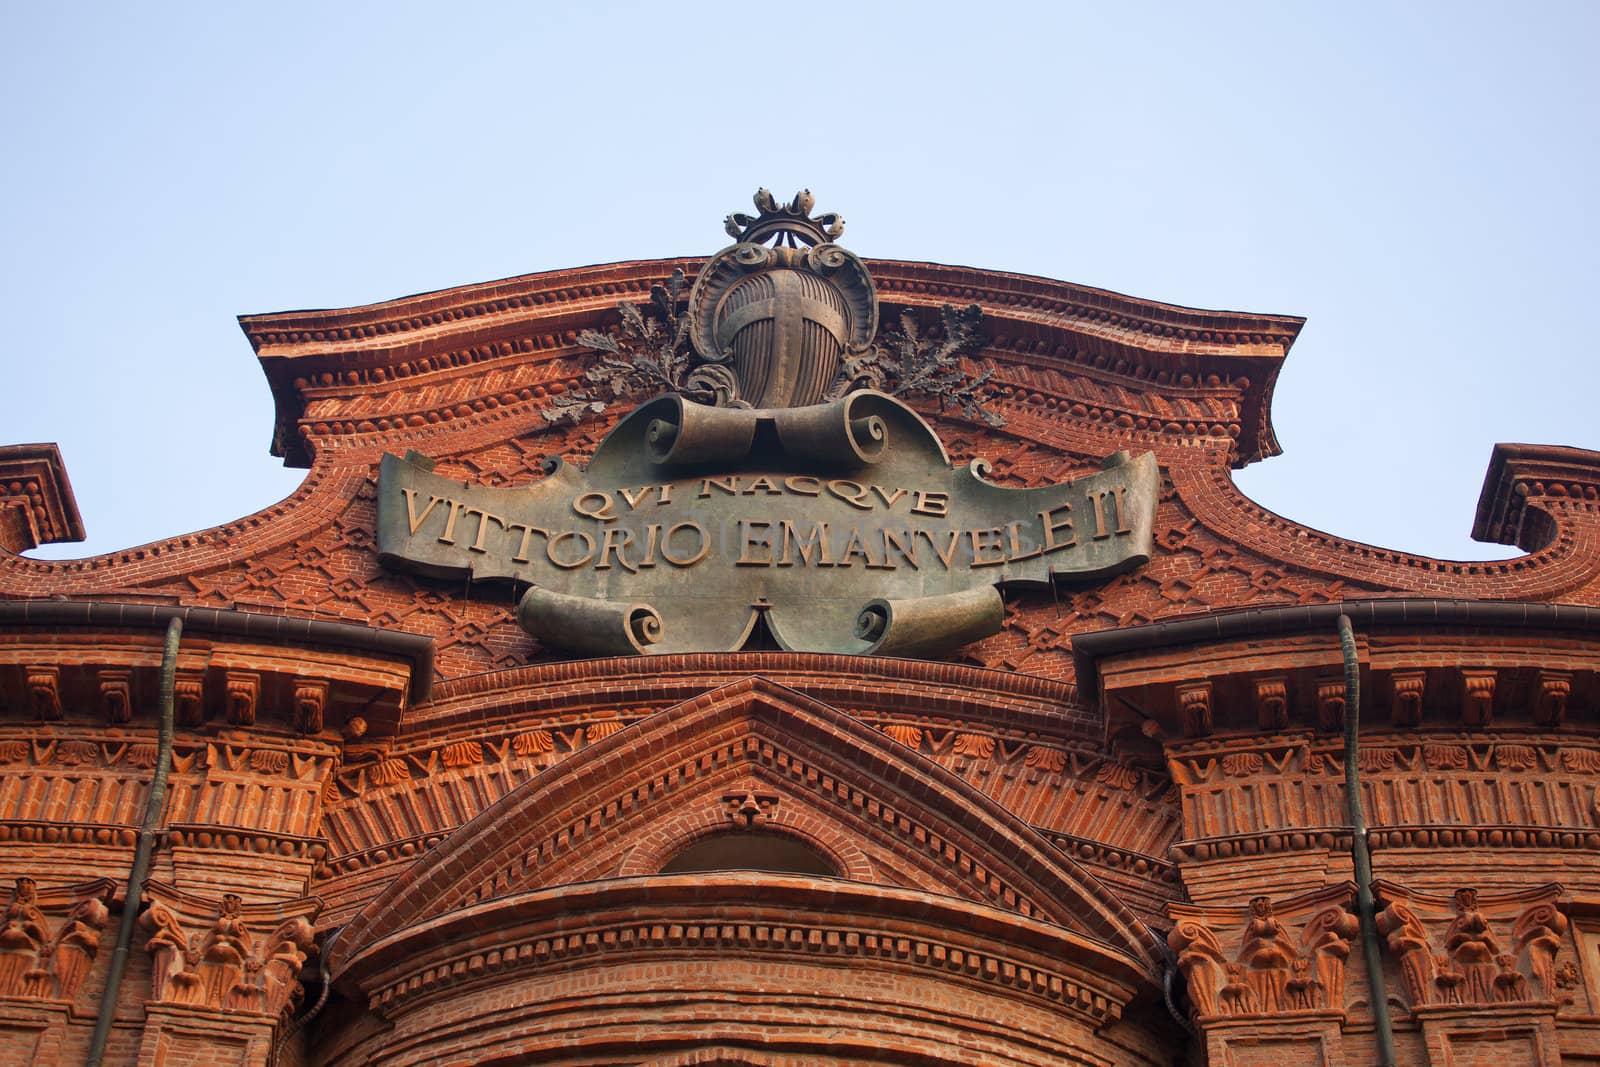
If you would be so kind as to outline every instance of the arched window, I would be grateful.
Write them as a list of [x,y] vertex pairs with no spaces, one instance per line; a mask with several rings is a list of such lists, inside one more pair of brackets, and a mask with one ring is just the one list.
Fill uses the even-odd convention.
[[729,831],[703,838],[691,844],[676,855],[663,867],[661,873],[671,874],[726,870],[748,870],[835,877],[840,875],[834,863],[820,852],[796,839],[781,834],[759,831]]

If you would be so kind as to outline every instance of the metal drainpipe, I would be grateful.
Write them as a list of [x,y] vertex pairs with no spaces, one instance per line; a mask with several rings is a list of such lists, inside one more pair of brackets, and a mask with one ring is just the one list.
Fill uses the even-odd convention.
[[1345,778],[1348,816],[1352,831],[1352,856],[1357,888],[1357,909],[1369,983],[1380,1067],[1396,1067],[1394,1041],[1383,974],[1372,888],[1373,877],[1362,804],[1359,770],[1359,666],[1354,634],[1349,616],[1340,613],[1337,623],[1344,663],[1345,686],[1344,735]]
[[148,876],[156,834],[162,818],[168,773],[170,769],[174,727],[174,696],[177,653],[183,628],[183,618],[175,616],[168,623],[160,672],[159,726],[157,760],[152,777],[144,818],[139,833],[134,861],[130,875],[116,941],[86,1063],[88,1067],[100,1067],[114,1019],[121,984],[138,917],[143,885]]

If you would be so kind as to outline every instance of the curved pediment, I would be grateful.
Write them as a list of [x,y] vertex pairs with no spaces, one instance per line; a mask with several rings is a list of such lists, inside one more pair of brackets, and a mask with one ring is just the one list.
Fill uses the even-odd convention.
[[359,913],[344,931],[331,961],[337,971],[365,946],[497,898],[612,878],[654,875],[692,844],[729,831],[781,835],[821,855],[847,879],[965,900],[1054,925],[1101,943],[1138,965],[1155,966],[1160,950],[1132,912],[1100,884],[1004,808],[948,771],[838,710],[766,680],[754,677],[720,687],[616,733],[502,798],[418,861]]

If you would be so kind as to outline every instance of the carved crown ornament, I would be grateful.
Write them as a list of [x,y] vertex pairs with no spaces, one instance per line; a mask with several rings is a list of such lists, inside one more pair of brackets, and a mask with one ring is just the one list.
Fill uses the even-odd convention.
[[599,354],[599,361],[585,372],[586,386],[558,396],[543,412],[550,422],[603,412],[611,400],[669,392],[709,406],[741,408],[803,407],[838,399],[857,389],[872,388],[894,395],[923,394],[991,426],[1005,421],[987,405],[989,372],[969,376],[962,360],[976,358],[983,342],[979,307],[941,307],[941,330],[929,335],[912,309],[901,311],[898,329],[878,339],[879,305],[875,282],[859,257],[835,243],[844,231],[844,219],[834,212],[812,218],[814,199],[807,189],[782,205],[764,188],[753,197],[760,215],[730,214],[724,227],[738,242],[714,255],[695,280],[684,304],[682,270],[651,289],[651,303],[643,310],[628,302],[618,303],[619,333],[584,330],[577,340]]
[[984,461],[954,467],[936,432],[894,393],[921,393],[992,424],[984,405],[987,376],[964,369],[981,345],[979,309],[944,309],[942,329],[925,332],[913,313],[880,341],[876,287],[863,261],[835,243],[844,223],[834,213],[814,217],[807,191],[782,206],[764,189],[754,199],[759,215],[730,215],[726,228],[738,241],[709,259],[684,299],[681,272],[654,289],[649,310],[623,303],[618,335],[586,330],[578,339],[597,353],[582,389],[563,394],[548,418],[578,418],[628,396],[652,397],[617,422],[583,470],[553,459],[537,484],[505,490],[445,479],[423,455],[385,456],[380,469],[378,547],[383,563],[436,578],[508,581],[519,595],[518,622],[543,643],[593,655],[737,650],[756,639],[793,651],[910,656],[938,655],[1000,631],[1004,617],[1000,589],[1106,577],[1144,564],[1150,555],[1159,477],[1154,456],[1114,453],[1101,472],[1061,485],[1012,490],[987,481]]

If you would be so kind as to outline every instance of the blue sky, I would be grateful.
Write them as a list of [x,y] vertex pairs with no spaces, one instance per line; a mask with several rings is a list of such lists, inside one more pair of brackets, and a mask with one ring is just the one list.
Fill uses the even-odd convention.
[[719,221],[764,184],[783,197],[804,186],[850,222],[843,243],[865,257],[931,260],[1048,276],[1185,305],[1302,315],[1310,319],[1278,383],[1274,420],[1286,454],[1240,473],[1242,488],[1276,512],[1344,537],[1455,559],[1508,555],[1466,537],[1493,442],[1522,441],[1596,447],[1597,213],[1593,206],[1600,107],[1600,5],[1006,4],[558,5],[553,4],[4,5],[0,10],[0,300],[5,442],[59,441],[90,538],[39,552],[54,559],[104,552],[226,522],[287,496],[303,475],[268,457],[272,400],[235,315],[348,305],[517,274],[607,261],[712,252],[725,243]]

